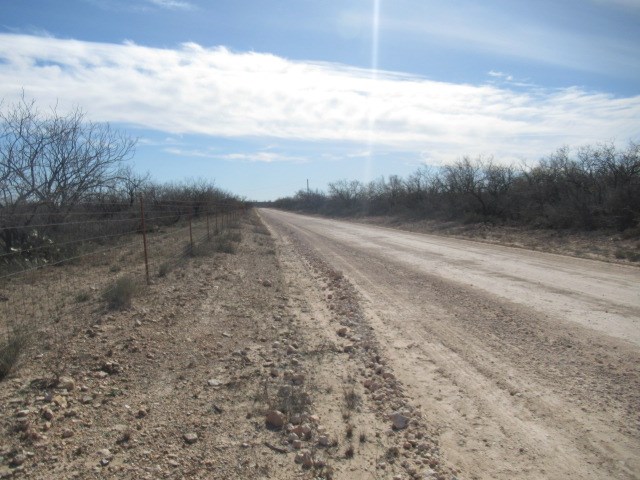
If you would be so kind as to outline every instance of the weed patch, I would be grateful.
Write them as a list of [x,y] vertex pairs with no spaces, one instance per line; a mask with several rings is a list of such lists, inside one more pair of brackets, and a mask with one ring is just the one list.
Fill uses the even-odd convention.
[[121,310],[129,307],[133,298],[138,293],[139,288],[134,278],[130,276],[123,276],[116,281],[103,295],[103,299],[106,301],[109,308],[115,310]]
[[4,335],[0,340],[0,380],[4,379],[16,366],[21,355],[27,347],[30,336],[26,328],[17,327],[13,326],[8,328]]

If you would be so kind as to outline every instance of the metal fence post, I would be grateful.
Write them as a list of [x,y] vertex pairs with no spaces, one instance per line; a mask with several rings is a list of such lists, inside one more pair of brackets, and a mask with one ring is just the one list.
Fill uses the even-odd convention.
[[207,241],[210,241],[210,232],[209,215],[209,211],[207,206],[206,213],[206,217],[207,235]]
[[145,217],[144,210],[144,204],[142,196],[140,198],[141,221],[141,225],[143,238],[143,244],[145,267],[146,277],[146,281],[149,286],[150,283],[149,267],[148,256],[147,240],[146,231]]
[[193,210],[191,207],[189,215],[189,226],[190,242],[191,252],[193,252],[194,245],[193,241],[192,228],[192,220]]

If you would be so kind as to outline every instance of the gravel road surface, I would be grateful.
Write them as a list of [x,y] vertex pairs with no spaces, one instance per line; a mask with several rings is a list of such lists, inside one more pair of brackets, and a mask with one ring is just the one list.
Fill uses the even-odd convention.
[[263,208],[259,214],[273,228],[294,236],[314,247],[331,266],[342,271],[358,290],[369,321],[413,399],[420,402],[427,418],[439,429],[444,457],[461,470],[463,478],[554,478],[563,479],[640,478],[640,269],[550,254],[293,214]]

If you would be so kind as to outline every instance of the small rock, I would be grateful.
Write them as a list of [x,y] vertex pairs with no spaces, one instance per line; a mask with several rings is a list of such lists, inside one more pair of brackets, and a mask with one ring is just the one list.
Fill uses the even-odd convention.
[[310,425],[305,423],[306,424],[301,425],[301,432],[303,437],[306,438],[310,438],[310,437],[312,433],[312,429]]
[[223,332],[222,335],[222,336],[226,338],[230,338],[233,336],[227,332]]
[[392,421],[393,427],[393,428],[398,430],[403,429],[407,427],[410,421],[411,420],[407,417],[398,412],[394,412],[394,413],[390,415],[390,420]]
[[269,426],[276,428],[282,428],[284,425],[286,419],[285,415],[281,412],[277,410],[272,410],[267,413],[266,417],[266,421]]
[[269,280],[263,280],[262,283],[262,285],[266,287],[270,287],[272,286],[272,282]]
[[26,455],[22,454],[17,454],[11,459],[9,464],[13,467],[17,467],[23,465],[24,463],[27,459]]
[[313,466],[313,459],[311,453],[307,450],[308,451],[303,451],[302,462],[303,467],[308,468],[314,467]]
[[115,374],[120,372],[122,368],[120,364],[116,361],[108,361],[103,364],[101,368],[102,371],[107,373],[110,374]]
[[54,404],[58,405],[59,407],[63,409],[67,408],[68,404],[66,398],[62,396],[58,395],[55,395],[52,400]]
[[2,479],[9,478],[13,476],[13,472],[9,467],[5,466],[0,466],[0,479]]
[[195,433],[187,433],[183,435],[183,437],[184,441],[188,444],[192,444],[196,443],[198,439],[198,435]]
[[17,417],[14,427],[16,431],[20,431],[24,432],[28,430],[29,428],[29,418],[27,417],[19,417],[18,419]]
[[64,439],[70,438],[75,435],[73,431],[69,429],[64,429],[61,435]]
[[20,411],[16,412],[16,416],[20,418],[29,416],[30,411],[27,409],[23,409],[25,410],[18,410]]
[[299,374],[295,374],[291,377],[291,381],[296,385],[301,385],[304,383],[305,379],[305,375],[301,373],[297,373]]
[[225,383],[218,379],[213,378],[215,379],[209,379],[207,382],[208,385],[212,387],[216,387],[220,386],[224,384]]
[[297,439],[292,442],[292,444],[293,448],[297,450],[301,449],[303,444],[301,440]]
[[66,376],[63,376],[58,379],[57,386],[57,388],[64,389],[68,391],[70,391],[74,390],[76,385],[74,379],[70,377]]
[[324,435],[322,435],[318,437],[318,444],[322,446],[328,446],[329,444],[329,440],[328,436]]
[[346,327],[340,327],[337,331],[337,335],[341,337],[347,336],[346,335],[348,331],[348,328]]
[[110,459],[112,458],[112,454],[109,449],[105,448],[106,449],[102,449],[97,452],[99,456]]

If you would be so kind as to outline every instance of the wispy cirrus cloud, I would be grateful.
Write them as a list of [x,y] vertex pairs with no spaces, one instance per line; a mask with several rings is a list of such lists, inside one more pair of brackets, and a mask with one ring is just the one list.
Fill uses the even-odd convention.
[[196,7],[193,3],[183,0],[146,0],[151,4],[158,7],[165,9],[174,10],[192,10]]
[[255,151],[231,153],[222,153],[206,149],[179,148],[175,147],[171,147],[163,149],[168,153],[181,157],[185,157],[204,158],[216,160],[230,161],[270,163],[278,162],[297,163],[308,163],[309,159],[303,156],[288,155],[283,153],[270,151]]
[[100,0],[82,0],[104,10],[113,11],[145,12],[159,9],[166,10],[178,10],[189,11],[197,8],[193,2],[186,0]]
[[[577,87],[547,91],[536,87],[515,90],[491,84],[473,85],[432,81],[421,77],[393,72],[380,72],[374,80],[368,70],[332,63],[293,61],[267,53],[233,52],[223,47],[206,48],[190,42],[173,49],[160,49],[131,44],[107,44],[12,34],[0,34],[0,97],[9,100],[17,97],[23,89],[42,104],[82,105],[95,120],[118,122],[171,134],[196,134],[214,137],[280,139],[299,142],[348,143],[366,150],[370,138],[374,147],[390,150],[423,152],[432,162],[448,161],[462,154],[491,153],[506,159],[517,157],[537,158],[559,145],[591,143],[595,141],[638,139],[640,116],[640,96],[619,98],[607,93],[586,91]],[[261,152],[250,158],[227,158],[231,160],[277,161],[276,154]]]

